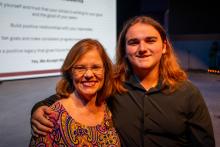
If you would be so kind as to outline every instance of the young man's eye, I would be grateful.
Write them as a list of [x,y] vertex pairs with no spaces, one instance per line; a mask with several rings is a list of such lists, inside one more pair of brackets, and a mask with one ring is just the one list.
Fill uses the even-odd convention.
[[135,45],[139,44],[139,40],[128,40],[127,43],[129,45]]
[[157,41],[155,40],[151,40],[147,41],[149,43],[153,43]]
[[154,37],[148,37],[150,38],[146,38],[145,41],[145,42],[149,43],[153,43],[157,41],[158,40]]

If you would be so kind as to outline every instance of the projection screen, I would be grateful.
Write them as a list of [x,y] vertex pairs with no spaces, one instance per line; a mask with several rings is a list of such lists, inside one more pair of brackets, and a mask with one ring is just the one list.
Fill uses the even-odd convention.
[[114,60],[116,41],[116,0],[0,0],[0,17],[1,21],[0,26],[0,81],[50,76],[60,75],[59,70],[70,48],[79,40],[85,38],[93,38],[99,40],[104,46],[109,56]]

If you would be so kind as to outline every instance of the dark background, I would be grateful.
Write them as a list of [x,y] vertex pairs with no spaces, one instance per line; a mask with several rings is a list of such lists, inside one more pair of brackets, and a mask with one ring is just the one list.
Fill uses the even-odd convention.
[[[137,15],[147,15],[152,17],[159,21],[163,25],[168,25],[168,31],[170,35],[185,35],[208,34],[206,35],[215,34],[220,34],[220,6],[217,1],[213,0],[206,1],[172,0],[129,0],[123,1],[117,0],[117,20],[118,32],[120,31],[125,21],[130,18]],[[166,17],[167,15],[167,21]]]

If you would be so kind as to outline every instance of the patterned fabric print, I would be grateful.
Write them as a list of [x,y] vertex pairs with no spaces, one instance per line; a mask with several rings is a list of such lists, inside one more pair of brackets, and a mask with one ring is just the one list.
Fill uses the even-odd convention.
[[102,123],[98,125],[94,126],[86,126],[79,123],[74,120],[68,113],[64,108],[61,103],[57,102],[51,106],[52,108],[56,113],[54,113],[50,115],[50,119],[54,124],[55,127],[51,133],[44,137],[32,137],[31,139],[30,146],[49,147],[61,147],[69,146],[67,147],[73,146],[82,147],[80,146],[87,147],[100,147],[107,146],[116,147],[120,146],[120,143],[119,138],[113,125],[111,117],[111,113],[107,107],[104,115],[104,119]]

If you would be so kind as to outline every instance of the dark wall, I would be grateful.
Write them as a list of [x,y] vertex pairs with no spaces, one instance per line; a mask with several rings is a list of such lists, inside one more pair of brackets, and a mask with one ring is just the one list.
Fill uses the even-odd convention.
[[152,17],[157,20],[163,25],[167,25],[168,30],[169,34],[174,35],[185,35],[198,34],[196,35],[205,34],[220,34],[220,8],[218,2],[215,0],[203,1],[181,0],[127,0],[125,1],[117,0],[117,35],[121,31],[123,24],[130,18],[139,15],[147,15]]
[[151,16],[152,17],[158,21],[163,25],[165,24],[165,14],[168,9],[169,3],[168,5],[168,0],[141,0],[141,7],[140,11],[142,12],[139,12],[143,15]]
[[140,15],[144,15],[151,16],[162,24],[164,24],[164,16],[165,12],[168,8],[168,0],[127,0],[125,1],[117,0],[117,35],[118,35],[122,28],[124,23],[129,19],[135,16]]
[[128,0],[124,1],[120,0],[117,0],[117,37],[120,31],[121,31],[124,24],[127,20],[131,18],[140,14],[140,1],[142,0]]
[[172,35],[178,35],[207,34],[219,34],[220,32],[220,8],[218,2],[214,1],[215,0],[204,1],[200,1],[174,0],[170,0],[169,7],[169,33]]

